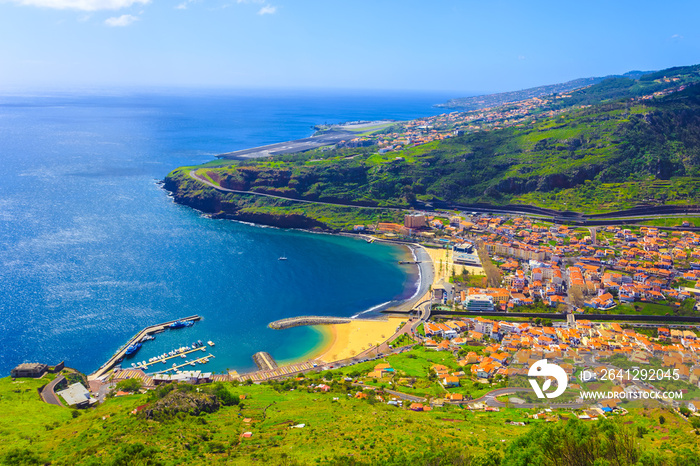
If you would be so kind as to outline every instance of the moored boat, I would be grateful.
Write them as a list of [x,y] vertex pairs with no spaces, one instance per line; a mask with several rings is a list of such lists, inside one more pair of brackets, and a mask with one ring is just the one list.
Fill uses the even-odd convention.
[[125,354],[126,356],[130,356],[134,354],[140,349],[142,343],[138,342],[134,344],[127,347]]

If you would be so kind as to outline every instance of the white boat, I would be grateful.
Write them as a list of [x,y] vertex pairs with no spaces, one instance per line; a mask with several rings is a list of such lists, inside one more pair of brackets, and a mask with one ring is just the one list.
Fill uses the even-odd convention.
[[280,261],[287,260],[289,259],[285,256],[280,256],[278,259]]
[[207,341],[208,345],[213,347],[214,345],[215,347],[215,343],[212,341],[208,341],[208,343]]

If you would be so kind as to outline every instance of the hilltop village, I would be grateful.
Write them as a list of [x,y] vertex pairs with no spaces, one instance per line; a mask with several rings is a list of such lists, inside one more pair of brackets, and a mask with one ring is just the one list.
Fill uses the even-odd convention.
[[[592,105],[567,105],[567,101],[572,98],[572,92],[538,97],[533,97],[503,105],[462,112],[458,111],[396,123],[382,130],[341,141],[335,147],[340,148],[348,148],[376,146],[380,154],[403,149],[470,133],[485,131],[494,131],[510,127],[522,127],[545,118],[550,118],[575,109],[587,108]],[[641,102],[663,97],[686,89],[687,85],[683,84],[630,99]],[[657,82],[672,85],[681,78],[660,78]],[[318,129],[326,130],[335,126],[322,126]]]

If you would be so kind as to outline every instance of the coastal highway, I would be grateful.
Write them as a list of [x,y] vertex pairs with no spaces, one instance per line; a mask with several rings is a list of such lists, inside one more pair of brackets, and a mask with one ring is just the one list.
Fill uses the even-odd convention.
[[359,135],[350,131],[334,130],[329,132],[301,139],[251,148],[217,155],[218,158],[231,159],[239,159],[266,157],[267,156],[303,152],[321,147],[335,144],[343,140],[351,139]]
[[[544,215],[530,212],[526,209],[500,208],[496,206],[483,207],[469,206],[445,203],[442,207],[445,211],[437,210],[432,206],[419,203],[418,208],[425,211],[426,215],[445,215],[446,210],[460,210],[464,212],[469,211],[499,215],[524,216],[534,218],[547,219],[551,221],[567,223],[575,223],[582,226],[593,225],[619,225],[627,223],[622,219],[609,219],[577,213],[575,217],[568,218],[556,217],[552,215]],[[252,191],[235,190],[224,188],[205,179],[200,177],[193,170],[189,172],[190,177],[215,189],[224,192],[252,195],[308,204],[326,205],[349,208],[357,208],[396,211],[406,211],[409,207],[366,206],[299,199]],[[686,216],[698,215],[695,211],[680,215],[678,213],[658,214],[643,216],[623,216],[628,220],[638,223],[638,222],[666,218],[682,218]],[[698,227],[683,227],[684,230],[700,230]],[[659,227],[663,229],[679,229],[676,227]],[[622,216],[619,211],[615,215]],[[692,206],[693,210],[699,207]]]
[[204,178],[199,177],[194,170],[189,172],[189,176],[198,181],[219,191],[226,192],[259,196],[309,204],[317,204],[335,206],[347,208],[377,209],[380,210],[391,210],[402,211],[406,209],[385,207],[364,206],[348,204],[342,204],[318,201],[305,200],[286,197],[263,193],[252,191],[247,191],[235,190],[221,187],[220,185],[215,184]]

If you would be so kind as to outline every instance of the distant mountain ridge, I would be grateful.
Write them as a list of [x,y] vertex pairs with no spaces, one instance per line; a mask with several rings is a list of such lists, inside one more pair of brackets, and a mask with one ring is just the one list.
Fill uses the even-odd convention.
[[557,93],[566,93],[597,84],[605,80],[613,78],[625,78],[637,80],[642,76],[656,71],[631,71],[621,75],[611,75],[603,77],[598,77],[580,78],[563,83],[546,85],[515,91],[451,99],[445,103],[435,105],[435,107],[461,110],[468,111],[498,106],[537,97],[548,96]]

